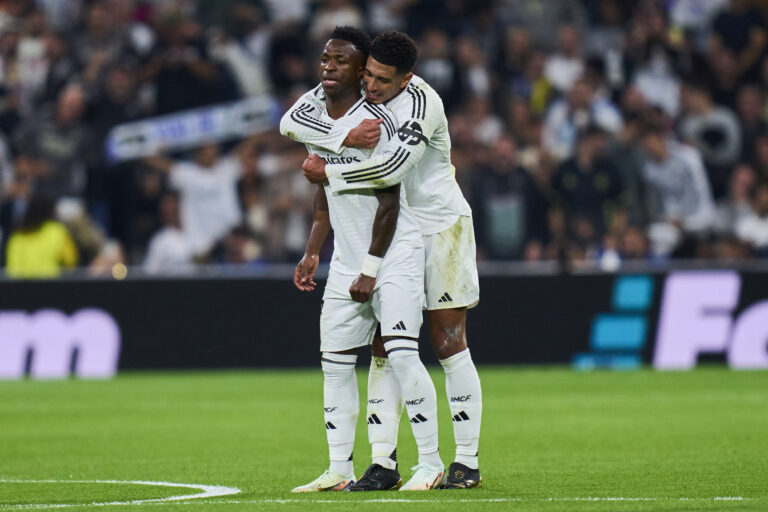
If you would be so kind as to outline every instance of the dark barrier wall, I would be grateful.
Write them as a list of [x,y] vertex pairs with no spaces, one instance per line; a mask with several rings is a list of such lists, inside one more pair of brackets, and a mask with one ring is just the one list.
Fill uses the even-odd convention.
[[[654,361],[659,368],[690,367],[703,357],[715,357],[737,366],[768,366],[768,273],[713,271],[646,275],[616,275],[486,276],[481,279],[481,303],[468,316],[468,331],[473,357],[477,363],[573,363],[582,367],[628,365]],[[37,350],[22,343],[47,336],[84,337],[97,332],[112,332],[103,317],[112,317],[120,338],[119,367],[123,369],[294,366],[317,366],[321,288],[313,293],[299,293],[286,279],[219,278],[213,279],[70,280],[37,282],[0,281],[0,374],[11,372],[19,350],[23,350],[28,371]],[[93,365],[90,348],[77,346],[81,360],[67,362],[70,367]],[[95,319],[79,313],[94,309],[107,313]],[[424,360],[429,363],[437,362],[424,342]],[[45,348],[52,354],[45,358],[55,360],[55,349]],[[43,366],[42,355],[34,362]]]

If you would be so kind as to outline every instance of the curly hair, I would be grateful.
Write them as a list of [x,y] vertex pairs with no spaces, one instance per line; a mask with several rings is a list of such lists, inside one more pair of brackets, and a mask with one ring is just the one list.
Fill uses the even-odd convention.
[[395,66],[398,74],[404,74],[410,72],[413,68],[416,62],[418,55],[418,51],[414,42],[407,34],[396,31],[389,31],[377,35],[371,44],[370,51],[370,55],[377,61],[385,65]]
[[368,56],[371,43],[371,37],[364,31],[358,28],[350,26],[336,26],[329,36],[329,39],[336,39],[346,41],[352,43],[359,52],[363,53],[364,57]]

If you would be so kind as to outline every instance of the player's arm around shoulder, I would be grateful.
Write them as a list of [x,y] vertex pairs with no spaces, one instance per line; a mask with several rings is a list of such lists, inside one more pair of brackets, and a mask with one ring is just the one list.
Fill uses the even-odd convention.
[[[393,108],[394,115],[387,111],[387,119],[396,121],[395,128],[389,134],[386,129],[387,122],[382,123],[382,140],[375,149],[371,158],[362,162],[340,165],[336,164],[326,166],[325,173],[334,192],[362,189],[379,189],[391,187],[400,183],[417,164],[429,144],[429,140],[444,118],[442,103],[431,102],[439,111],[439,115],[428,114],[429,99],[426,92],[413,90],[408,86],[402,94],[408,95]],[[386,110],[381,106],[376,104],[377,109]]]
[[281,119],[279,128],[282,135],[301,143],[314,145],[328,150],[335,153],[339,153],[349,133],[351,128],[343,119],[332,123],[321,117],[324,110],[322,101],[316,94],[317,88],[306,93],[285,113]]

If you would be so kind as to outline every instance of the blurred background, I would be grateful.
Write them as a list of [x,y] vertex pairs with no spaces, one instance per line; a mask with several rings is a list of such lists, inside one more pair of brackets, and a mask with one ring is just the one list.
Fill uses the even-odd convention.
[[[457,179],[473,210],[484,297],[473,325],[489,338],[500,337],[492,327],[511,310],[517,336],[534,343],[503,361],[570,361],[576,349],[592,347],[599,336],[624,340],[627,326],[595,324],[599,310],[638,313],[641,326],[630,327],[632,363],[652,357],[645,344],[658,324],[664,283],[675,269],[707,269],[716,281],[711,296],[731,298],[718,306],[735,314],[760,298],[768,283],[768,45],[768,3],[757,0],[371,0],[215,0],[0,0],[0,261],[7,278],[0,283],[0,306],[6,309],[58,308],[68,314],[94,305],[131,318],[117,321],[125,339],[155,340],[153,332],[125,333],[159,308],[177,308],[156,320],[223,314],[233,326],[239,309],[250,309],[232,337],[271,316],[290,330],[286,309],[315,312],[319,301],[289,289],[291,270],[302,254],[311,223],[313,188],[298,171],[307,151],[277,133],[279,117],[300,95],[317,84],[317,56],[333,26],[348,24],[376,33],[397,28],[413,36],[420,50],[416,71],[441,94],[449,121]],[[725,333],[708,346],[719,353],[731,344]],[[539,339],[560,340],[562,351],[540,346]],[[477,358],[495,360],[494,351],[473,351]],[[34,283],[14,278],[68,278]],[[248,280],[239,296],[234,276]],[[310,331],[293,334],[313,339],[314,315]],[[332,246],[327,242],[322,259],[327,262]],[[185,336],[202,336],[199,325]],[[243,361],[233,354],[222,365]],[[768,322],[764,310],[753,323]],[[528,311],[529,302],[549,305]],[[126,278],[123,288],[106,287]],[[621,277],[641,273],[639,281]]]

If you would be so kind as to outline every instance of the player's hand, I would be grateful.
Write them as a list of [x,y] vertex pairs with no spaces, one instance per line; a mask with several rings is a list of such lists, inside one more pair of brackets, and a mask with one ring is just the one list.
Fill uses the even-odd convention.
[[325,171],[325,162],[317,155],[311,153],[305,160],[302,166],[305,177],[311,182],[317,184],[321,184],[325,182],[327,178]]
[[374,288],[376,282],[375,278],[362,274],[360,274],[351,285],[349,290],[353,300],[361,303],[365,303],[371,298]]
[[343,143],[344,146],[370,149],[375,147],[379,141],[381,133],[379,125],[385,120],[381,119],[364,119],[360,124],[349,132]]
[[293,283],[300,291],[314,291],[316,284],[313,280],[313,276],[317,269],[319,261],[319,257],[316,255],[310,255],[306,254],[297,265],[294,272]]

